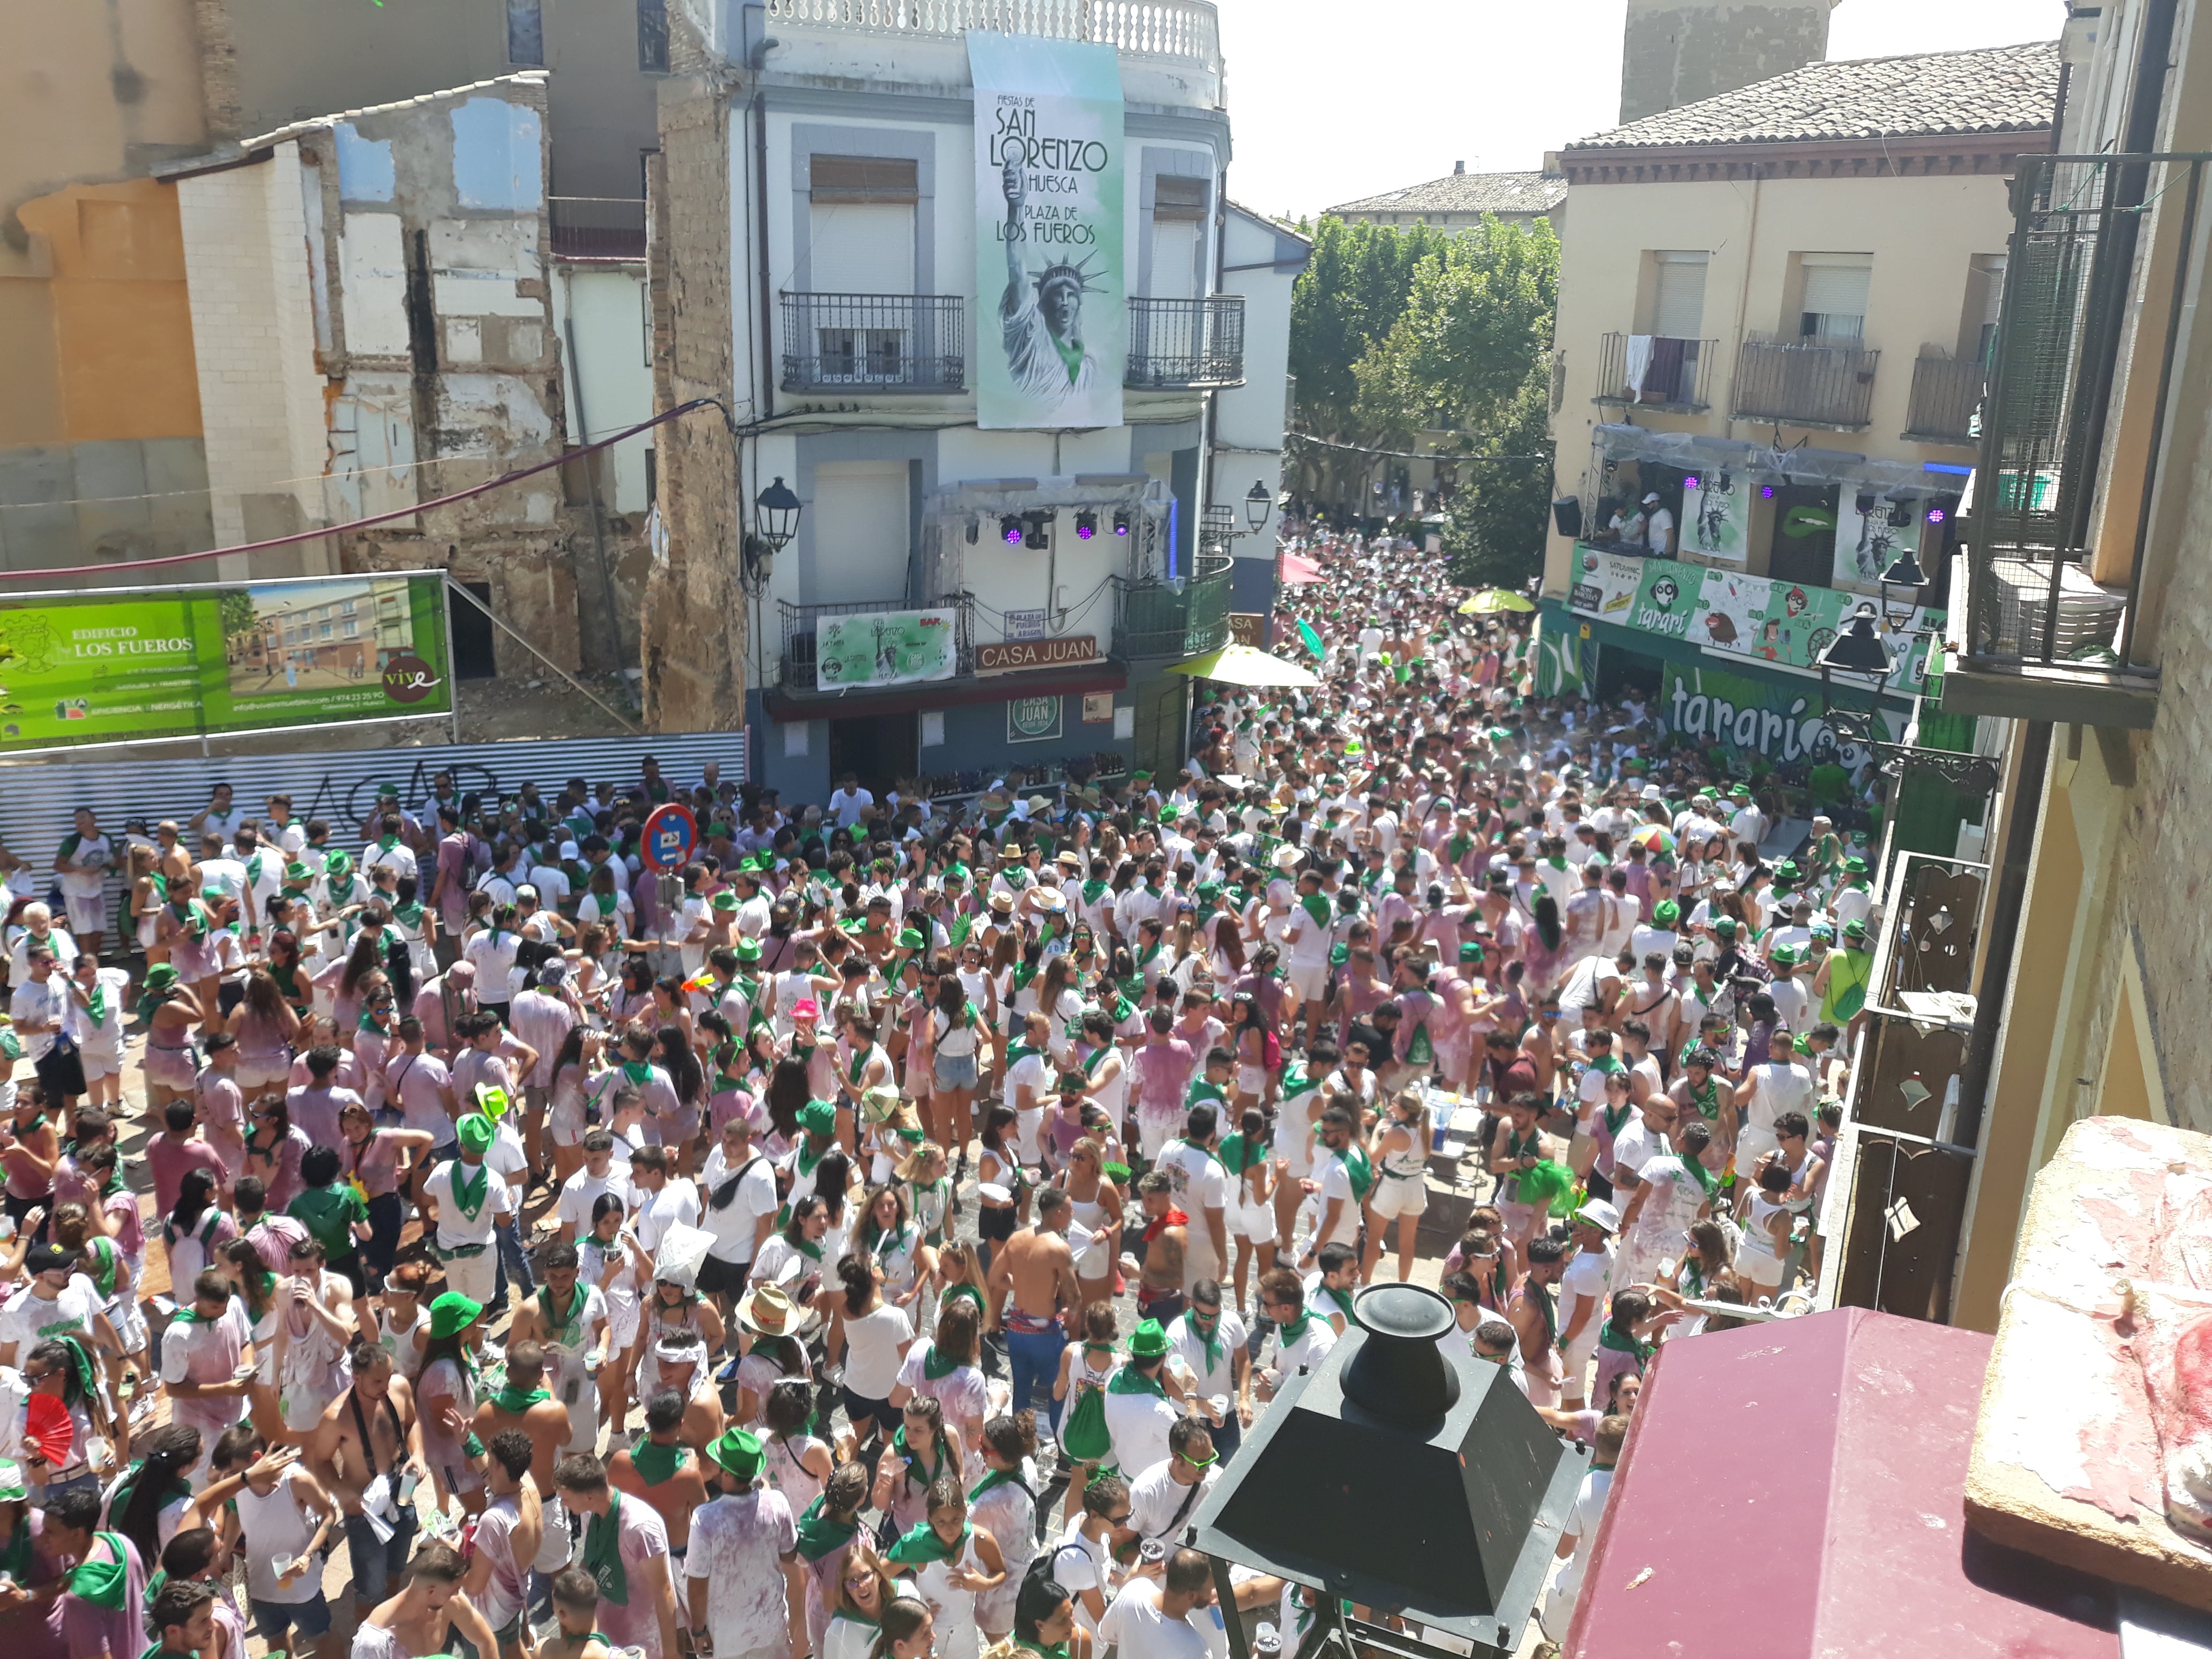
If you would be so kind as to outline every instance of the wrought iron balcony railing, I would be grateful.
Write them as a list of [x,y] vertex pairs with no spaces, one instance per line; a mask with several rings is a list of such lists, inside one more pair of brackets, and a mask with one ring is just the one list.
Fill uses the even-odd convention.
[[1849,339],[1753,335],[1740,346],[1732,404],[1733,417],[1804,426],[1849,428],[1868,424],[1880,351]]
[[1708,387],[1711,363],[1717,354],[1717,341],[1609,333],[1602,337],[1597,390],[1595,404],[1700,413],[1709,407]]
[[1905,440],[1966,446],[1978,441],[1986,367],[1979,358],[1956,358],[1939,351],[1924,350],[1915,362]]
[[1164,390],[1218,388],[1242,385],[1244,379],[1244,301],[1242,295],[1218,295],[1187,300],[1133,297],[1127,301],[1128,338],[1125,385],[1131,388]]
[[901,392],[957,392],[964,383],[966,337],[963,300],[961,296],[805,293],[785,293],[781,297],[781,386],[786,392],[861,391]]
[[921,610],[956,612],[956,676],[963,678],[974,674],[973,600],[960,596],[913,605],[902,599],[830,604],[799,605],[779,600],[781,629],[781,685],[785,691],[815,691],[822,689],[817,672],[817,623],[824,618]]

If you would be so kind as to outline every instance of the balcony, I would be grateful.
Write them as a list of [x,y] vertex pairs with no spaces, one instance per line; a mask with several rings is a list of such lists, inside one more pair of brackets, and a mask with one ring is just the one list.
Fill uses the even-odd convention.
[[781,387],[787,392],[958,392],[964,384],[966,337],[963,301],[961,296],[789,293],[781,295]]
[[1698,414],[1709,409],[1708,384],[1711,364],[1717,354],[1717,341],[1612,333],[1602,336],[1595,404]]
[[1156,659],[1186,660],[1220,648],[1230,641],[1230,581],[1233,559],[1223,555],[1201,553],[1197,556],[1195,574],[1179,586],[1154,577],[1134,582],[1118,582],[1114,654],[1124,659]]
[[1196,390],[1229,387],[1243,384],[1244,301],[1242,296],[1216,295],[1191,301],[1131,297],[1127,302],[1128,337],[1125,386],[1142,390]]
[[554,257],[559,260],[608,263],[640,263],[647,255],[647,204],[643,199],[562,197],[547,198]]
[[974,674],[973,602],[963,596],[911,606],[904,599],[832,604],[799,605],[779,600],[781,629],[781,688],[788,693],[840,690],[836,685],[823,686],[817,671],[817,623],[827,618],[924,610],[956,612],[955,678]]
[[1850,430],[1869,424],[1879,351],[1848,339],[1755,335],[1746,338],[1740,346],[1732,407],[1733,418],[1765,421],[1799,427]]
[[1905,441],[1962,446],[1976,443],[1979,434],[1979,416],[1985,380],[1985,365],[1978,358],[1955,358],[1939,349],[1924,349],[1915,365],[1906,430],[1901,434]]
[[2146,730],[2154,715],[2160,675],[2148,617],[2162,597],[2163,579],[2147,580],[2145,555],[2154,516],[2186,510],[2186,488],[2161,507],[2158,469],[2187,304],[2197,283],[2197,228],[2207,155],[2024,156],[2014,189],[2016,222],[1989,379],[1972,511],[1965,527],[1964,600],[1957,604],[1942,707],[1951,712]]
[[765,0],[766,21],[772,34],[777,25],[821,27],[879,34],[957,39],[971,29],[1104,43],[1127,54],[1194,60],[1211,74],[1219,74],[1222,63],[1215,7],[1206,0]]

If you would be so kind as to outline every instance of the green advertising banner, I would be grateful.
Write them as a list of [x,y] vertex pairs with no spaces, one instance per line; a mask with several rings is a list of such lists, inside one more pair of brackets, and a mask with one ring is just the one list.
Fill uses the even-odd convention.
[[[1788,582],[1668,560],[1632,557],[1577,544],[1568,601],[1570,609],[1623,628],[1759,662],[1809,670],[1867,597],[1817,585]],[[1940,633],[1945,613],[1918,606],[1904,629],[1882,631],[1896,665],[1886,689],[1908,696],[1923,690],[1929,629]]]
[[150,740],[394,718],[434,718],[451,714],[443,574],[344,577],[144,591],[82,592],[0,597],[0,753],[103,743]]
[[[1118,55],[1113,46],[969,30],[966,36],[973,82],[978,287],[988,314],[978,318],[977,424],[985,429],[1121,427],[1128,319],[1123,246],[1125,119]],[[1171,355],[1176,343],[1162,341],[1158,349]]]
[[[1818,688],[1779,684],[1717,669],[1668,661],[1662,664],[1660,714],[1669,732],[1702,749],[1717,747],[1744,759],[1759,756],[1772,765],[1833,763],[1851,772],[1871,756],[1862,745],[1838,742],[1821,714]],[[1877,741],[1895,742],[1904,720],[1884,710],[1875,712],[1871,732]]]
[[816,635],[817,685],[823,689],[888,685],[951,678],[957,665],[957,613],[949,609],[916,611],[881,611],[817,619]]

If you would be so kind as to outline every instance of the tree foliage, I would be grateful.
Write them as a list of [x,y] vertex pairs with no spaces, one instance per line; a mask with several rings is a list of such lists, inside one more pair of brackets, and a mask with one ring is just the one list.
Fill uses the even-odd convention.
[[[1343,444],[1405,451],[1424,434],[1444,434],[1438,456],[1549,455],[1547,384],[1559,273],[1559,245],[1547,221],[1525,230],[1490,219],[1456,236],[1425,226],[1400,229],[1323,219],[1314,233],[1315,254],[1293,292],[1291,348],[1300,430]],[[1469,463],[1458,467],[1455,539],[1463,557],[1501,572],[1540,553],[1549,466],[1520,461],[1502,465]],[[1336,451],[1327,465],[1340,480],[1364,476],[1367,465],[1358,454]]]
[[226,638],[254,631],[258,624],[256,609],[251,594],[243,588],[222,591],[218,599],[218,613],[222,631]]

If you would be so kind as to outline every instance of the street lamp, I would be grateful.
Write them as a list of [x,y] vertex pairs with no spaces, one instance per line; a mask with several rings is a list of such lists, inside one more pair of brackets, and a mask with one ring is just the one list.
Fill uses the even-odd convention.
[[1913,550],[1906,548],[1877,578],[1881,593],[1882,617],[1892,631],[1901,631],[1911,621],[1921,590],[1929,583]]
[[1871,712],[1837,710],[1832,698],[1832,674],[1866,678],[1877,696],[1894,668],[1894,662],[1881,633],[1881,617],[1873,602],[1860,604],[1848,624],[1815,659],[1821,680],[1823,715],[1832,732],[1844,741],[1863,741],[1872,725]]
[[1247,519],[1251,533],[1256,534],[1262,531],[1267,524],[1273,504],[1273,498],[1263,480],[1257,480],[1245,499]]
[[771,576],[774,556],[793,540],[804,504],[779,474],[755,499],[755,527],[743,536],[741,576],[746,591],[757,596],[765,592]]

